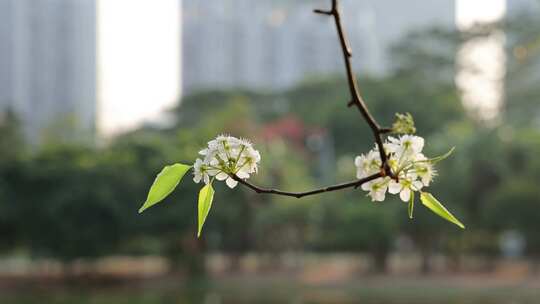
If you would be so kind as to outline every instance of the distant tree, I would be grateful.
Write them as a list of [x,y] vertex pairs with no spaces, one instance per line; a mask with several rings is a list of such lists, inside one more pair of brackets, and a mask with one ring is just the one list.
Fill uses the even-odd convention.
[[2,242],[0,242],[0,250],[7,250],[12,249],[17,246],[20,236],[18,232],[18,216],[17,218],[18,206],[14,203],[17,194],[11,190],[10,181],[11,177],[16,174],[24,159],[26,148],[20,124],[16,116],[12,111],[8,109],[0,117],[0,235],[2,235]]
[[5,162],[11,162],[15,160],[20,158],[24,153],[26,149],[24,139],[20,122],[15,114],[12,110],[8,109],[4,113],[0,114],[0,163]]

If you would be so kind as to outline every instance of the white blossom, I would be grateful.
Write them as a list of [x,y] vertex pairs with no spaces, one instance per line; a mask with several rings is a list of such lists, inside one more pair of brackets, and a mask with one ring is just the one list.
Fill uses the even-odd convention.
[[411,192],[414,191],[420,191],[423,186],[422,182],[415,180],[411,178],[403,178],[396,182],[395,180],[391,180],[388,191],[392,194],[399,194],[402,201],[407,202],[410,200]]
[[366,191],[369,191],[368,196],[372,197],[372,201],[377,201],[381,202],[385,200],[385,195],[390,181],[391,180],[387,177],[383,178],[379,178],[369,182],[362,184],[362,189]]
[[[390,136],[383,146],[388,154],[388,164],[395,175],[394,178],[386,177],[382,177],[363,184],[362,189],[367,192],[373,201],[383,201],[387,190],[391,194],[399,194],[400,199],[406,202],[410,200],[412,192],[419,191],[430,184],[436,174],[433,165],[427,157],[422,154],[424,144],[424,140],[422,137],[410,135],[404,135],[398,138]],[[377,146],[366,154],[359,155],[355,159],[355,165],[357,169],[357,178],[361,179],[380,172],[381,168],[381,161]]]
[[193,177],[194,182],[199,183],[202,179],[206,185],[207,184],[208,184],[210,180],[209,178],[207,165],[203,163],[202,159],[197,159],[194,164],[193,166],[194,170],[194,179]]
[[205,159],[196,159],[194,166],[194,182],[199,183],[202,179],[207,185],[212,177],[220,181],[224,181],[230,188],[234,188],[239,183],[233,177],[235,174],[238,178],[245,179],[249,178],[251,174],[258,172],[258,165],[261,159],[259,152],[253,148],[252,144],[247,139],[240,139],[231,136],[221,135],[208,142],[208,146],[198,153]]
[[435,169],[433,165],[423,154],[419,154],[416,161],[414,165],[414,171],[418,176],[421,180],[423,184],[423,186],[428,187],[431,182],[436,175],[437,175],[437,171]]
[[381,161],[378,153],[376,150],[372,150],[365,155],[356,156],[355,161],[355,165],[357,168],[357,179],[361,179],[374,174],[380,171]]
[[397,158],[402,160],[405,158],[414,157],[416,154],[421,153],[424,146],[424,140],[422,137],[411,135],[404,135],[399,138],[391,137],[388,138],[388,152],[394,153]]

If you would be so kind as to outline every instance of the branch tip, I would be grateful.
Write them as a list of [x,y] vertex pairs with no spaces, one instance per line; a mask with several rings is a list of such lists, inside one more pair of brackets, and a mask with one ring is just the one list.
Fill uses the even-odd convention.
[[314,9],[313,12],[317,14],[327,15],[329,16],[333,15],[333,11],[329,10],[331,11],[319,9]]

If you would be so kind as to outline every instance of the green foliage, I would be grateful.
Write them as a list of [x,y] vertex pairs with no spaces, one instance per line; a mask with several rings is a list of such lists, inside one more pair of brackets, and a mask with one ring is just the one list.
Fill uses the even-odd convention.
[[142,207],[139,209],[139,213],[141,213],[145,210],[160,202],[168,196],[178,185],[184,176],[189,170],[191,166],[178,163],[176,164],[164,167],[162,171],[158,174],[152,185],[150,189],[146,200]]
[[425,192],[421,192],[421,200],[424,206],[428,208],[436,214],[445,219],[455,224],[461,228],[465,230],[465,226],[446,209],[432,194]]
[[198,201],[198,228],[197,237],[200,237],[203,227],[211,208],[215,192],[212,186],[212,182],[203,187],[200,191]]
[[[123,220],[127,205],[122,206],[122,190],[118,182],[110,182],[116,179],[122,180],[120,175],[114,176],[109,175],[112,164],[104,162],[90,149],[78,147],[64,147],[53,152],[49,150],[30,160],[6,177],[6,182],[10,190],[14,195],[10,203],[16,206],[16,215],[19,222],[20,243],[28,246],[34,256],[56,257],[66,261],[81,257],[94,257],[114,252],[123,232]],[[129,175],[128,170],[121,173]]]
[[15,115],[11,110],[7,110],[3,115],[0,112],[0,163],[5,162],[10,162],[21,158],[25,152],[26,148],[22,136],[22,131],[21,126],[19,121]]

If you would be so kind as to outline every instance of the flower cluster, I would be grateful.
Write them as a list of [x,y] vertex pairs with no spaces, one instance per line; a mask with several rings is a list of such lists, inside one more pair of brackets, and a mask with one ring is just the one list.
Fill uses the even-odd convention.
[[251,174],[256,173],[258,169],[258,164],[261,158],[259,152],[253,148],[251,143],[244,139],[240,139],[230,136],[221,135],[208,143],[208,147],[198,152],[204,159],[197,159],[193,165],[194,173],[194,182],[199,183],[202,179],[205,184],[209,184],[213,178],[221,181],[225,180],[227,185],[232,189],[239,183],[231,176],[235,175],[241,179],[245,179],[249,178]]
[[[368,195],[375,201],[384,201],[387,189],[390,194],[399,194],[400,198],[406,202],[410,200],[413,191],[419,191],[424,187],[428,187],[436,173],[432,163],[427,157],[422,154],[422,150],[424,146],[424,138],[410,135],[405,135],[398,138],[391,137],[384,143],[384,147],[387,152],[389,157],[388,164],[396,176],[396,180],[389,177],[381,177],[363,184],[362,189],[369,192]],[[381,163],[378,148],[376,147],[365,155],[356,156],[355,165],[357,168],[357,178],[361,179],[380,172],[381,168]]]

